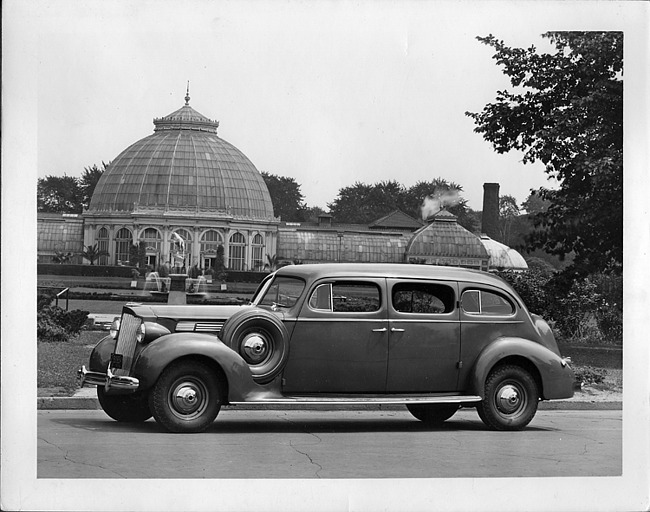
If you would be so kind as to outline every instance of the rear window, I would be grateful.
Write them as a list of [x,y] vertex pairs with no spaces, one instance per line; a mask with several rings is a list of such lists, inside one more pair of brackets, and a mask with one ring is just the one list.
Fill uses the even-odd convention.
[[493,315],[510,315],[514,313],[514,307],[508,299],[501,295],[489,291],[481,290],[467,290],[463,293],[461,302],[462,308],[465,312],[470,314]]

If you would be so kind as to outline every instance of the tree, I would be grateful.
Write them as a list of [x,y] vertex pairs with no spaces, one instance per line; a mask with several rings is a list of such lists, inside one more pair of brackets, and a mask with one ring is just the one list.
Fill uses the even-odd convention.
[[475,213],[470,210],[467,205],[467,200],[462,197],[463,187],[453,182],[448,182],[443,178],[438,177],[431,181],[419,181],[407,190],[407,205],[404,212],[416,218],[425,220],[429,215],[437,213],[443,207],[458,218],[458,223],[470,231],[475,231],[479,230],[480,222]]
[[141,241],[137,244],[132,244],[129,250],[129,265],[140,268],[144,268],[146,264],[146,247],[145,243]]
[[312,207],[306,207],[304,211],[304,221],[309,222],[318,222],[319,216],[326,213],[325,210],[317,206]]
[[86,259],[90,262],[90,265],[94,265],[94,262],[102,256],[107,256],[110,254],[104,250],[99,250],[97,244],[92,245],[94,246],[86,246],[84,250],[81,253],[82,257]]
[[71,176],[63,175],[65,176],[47,176],[44,178],[39,178],[37,184],[37,211],[51,213],[82,213],[82,193],[77,179]]
[[499,228],[501,240],[504,244],[511,246],[512,245],[511,236],[512,227],[520,215],[520,210],[515,197],[510,195],[504,195],[499,197]]
[[88,209],[94,190],[99,180],[110,164],[107,164],[102,161],[102,169],[98,168],[96,164],[91,167],[86,167],[81,177],[78,182],[82,197],[82,204],[84,209]]
[[623,151],[623,34],[619,32],[550,32],[542,35],[555,46],[555,53],[538,53],[534,46],[527,49],[511,48],[491,35],[477,39],[495,50],[494,58],[509,78],[514,91],[497,91],[496,103],[490,103],[479,113],[466,113],[476,124],[475,132],[480,133],[500,153],[516,150],[523,151],[523,163],[542,161],[546,172],[560,183],[558,191],[541,188],[538,192],[540,198],[550,202],[547,209],[535,213],[533,218],[535,229],[528,239],[529,248],[542,248],[548,252],[562,257],[574,251],[575,258],[570,271],[581,275],[608,268],[612,261],[622,266],[622,173]]
[[550,201],[548,200],[542,199],[540,193],[532,189],[531,192],[527,199],[521,204],[522,209],[526,211],[527,214],[535,214],[543,212],[547,210],[550,205]]
[[336,222],[341,223],[367,223],[379,217],[373,217],[374,213],[369,212],[368,198],[374,186],[365,184],[356,181],[353,186],[341,188],[336,199],[327,205]]
[[478,221],[475,213],[467,207],[467,201],[461,196],[463,187],[452,182],[448,182],[442,178],[437,178],[429,182],[421,181],[407,189],[396,181],[384,181],[372,185],[356,182],[353,186],[340,189],[337,197],[334,202],[327,204],[337,223],[351,223],[368,224],[396,210],[400,210],[416,219],[424,219],[444,208],[458,217],[458,223],[473,232],[478,229]]
[[220,281],[225,281],[227,277],[226,267],[225,262],[225,250],[222,244],[217,247],[217,254],[216,254],[214,270],[216,279]]
[[304,203],[304,197],[300,191],[300,186],[293,178],[278,176],[266,172],[262,172],[261,174],[269,191],[273,205],[274,213],[275,217],[280,217],[283,221],[294,222],[299,222],[304,220],[306,207]]

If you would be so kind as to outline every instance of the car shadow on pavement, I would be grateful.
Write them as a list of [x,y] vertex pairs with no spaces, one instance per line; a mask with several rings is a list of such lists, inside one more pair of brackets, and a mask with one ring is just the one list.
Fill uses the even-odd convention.
[[[306,419],[280,415],[276,413],[260,414],[259,418],[219,418],[202,434],[252,434],[285,433],[289,434],[302,433],[357,433],[380,432],[399,432],[403,433],[485,431],[487,427],[479,420],[468,419],[450,420],[438,426],[428,426],[417,420],[408,417],[358,418],[343,419],[337,418],[315,418]],[[107,417],[91,418],[79,418],[65,417],[51,420],[54,422],[74,428],[107,433],[123,434],[127,433],[168,434],[152,419],[142,423],[121,423]],[[529,426],[521,432],[542,431],[554,431],[558,429]]]

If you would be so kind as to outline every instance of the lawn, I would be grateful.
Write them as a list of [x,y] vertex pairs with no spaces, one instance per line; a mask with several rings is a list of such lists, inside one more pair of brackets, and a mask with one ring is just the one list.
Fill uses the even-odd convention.
[[106,335],[106,331],[82,331],[79,335],[67,342],[37,342],[37,349],[38,361],[37,378],[38,396],[70,396],[80,387],[77,378],[77,370],[83,365],[88,365],[89,356],[95,344]]

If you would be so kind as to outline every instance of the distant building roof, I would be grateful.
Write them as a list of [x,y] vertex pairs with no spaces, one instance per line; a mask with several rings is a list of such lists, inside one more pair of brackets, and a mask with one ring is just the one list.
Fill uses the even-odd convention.
[[374,229],[389,229],[408,230],[413,231],[423,227],[423,222],[416,219],[406,214],[400,210],[395,210],[387,215],[369,224],[369,228]]
[[486,235],[482,235],[480,239],[481,242],[489,254],[489,265],[491,269],[503,269],[524,270],[529,268],[524,258],[515,250],[493,239]]
[[444,209],[429,218],[430,223],[415,232],[407,247],[407,258],[447,257],[488,260],[488,253],[478,237],[458,224],[455,216]]
[[181,215],[242,218],[248,220],[274,220],[272,201],[263,177],[248,158],[238,149],[217,135],[218,122],[210,119],[190,107],[189,89],[184,106],[168,115],[154,120],[154,133],[132,144],[116,157],[101,176],[94,191],[86,216],[116,216],[126,213],[160,215],[173,211]]
[[326,230],[311,226],[304,228],[296,228],[280,226],[278,233],[278,241],[277,256],[279,260],[299,260],[305,263],[332,262],[364,262],[373,263],[392,262],[399,263],[403,262],[405,248],[408,241],[408,236],[398,232],[370,232],[366,226],[365,231],[340,230],[332,229]]

